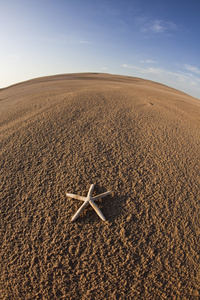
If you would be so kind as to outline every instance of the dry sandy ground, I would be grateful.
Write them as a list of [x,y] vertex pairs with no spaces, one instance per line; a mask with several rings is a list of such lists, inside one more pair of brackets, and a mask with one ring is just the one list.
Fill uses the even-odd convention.
[[[159,84],[137,78],[100,74],[75,74],[41,78],[25,82],[0,90],[1,158],[1,254],[0,299],[174,299],[199,299],[199,250],[200,150],[200,101],[176,90]],[[86,196],[91,183],[95,183],[94,195],[110,190],[112,194],[96,202],[108,221],[102,221],[91,207],[86,209],[75,222],[71,222],[71,218],[83,202],[66,197],[65,191]]]

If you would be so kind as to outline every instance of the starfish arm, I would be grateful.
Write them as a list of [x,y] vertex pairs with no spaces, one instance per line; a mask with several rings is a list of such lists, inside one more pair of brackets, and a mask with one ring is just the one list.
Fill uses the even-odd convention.
[[82,204],[82,205],[75,214],[72,218],[71,221],[75,221],[86,207],[89,205],[89,201],[84,201],[86,202]]
[[91,197],[94,189],[94,185],[93,183],[90,187],[90,188],[88,192],[87,197]]
[[106,219],[98,206],[90,199],[89,204],[90,202],[90,204],[99,216],[104,222]]
[[81,196],[73,194],[67,193],[66,192],[66,196],[69,197],[79,200],[84,201],[86,201],[86,197]]
[[104,197],[110,194],[110,191],[107,191],[107,192],[100,194],[94,197],[92,197],[92,200],[95,201]]

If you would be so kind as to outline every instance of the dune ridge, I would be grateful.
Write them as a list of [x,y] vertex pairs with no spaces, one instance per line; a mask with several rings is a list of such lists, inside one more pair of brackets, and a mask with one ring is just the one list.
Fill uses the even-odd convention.
[[[199,247],[200,153],[200,101],[179,91],[163,85],[142,79],[115,75],[85,73],[87,74],[66,74],[35,79],[0,90],[1,163],[1,269],[0,294],[3,299],[177,299],[198,299],[200,295]],[[112,194],[96,202],[106,218],[103,222],[89,206],[74,223],[71,218],[80,206],[80,201],[65,197],[66,192],[86,196],[91,183],[95,184],[94,195],[110,190]]]

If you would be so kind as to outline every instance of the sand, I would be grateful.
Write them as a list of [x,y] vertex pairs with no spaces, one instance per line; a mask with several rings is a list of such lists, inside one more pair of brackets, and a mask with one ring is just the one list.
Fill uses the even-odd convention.
[[[0,299],[185,299],[199,299],[200,294],[199,245],[200,152],[200,101],[179,91],[157,83],[137,78],[103,74],[67,74],[35,79],[0,90],[1,156],[1,252]],[[94,195],[110,190],[111,195],[96,201],[107,220],[103,222],[91,207],[87,208],[74,223],[71,219],[83,202],[66,197],[66,192],[86,196],[91,183],[95,184]]]

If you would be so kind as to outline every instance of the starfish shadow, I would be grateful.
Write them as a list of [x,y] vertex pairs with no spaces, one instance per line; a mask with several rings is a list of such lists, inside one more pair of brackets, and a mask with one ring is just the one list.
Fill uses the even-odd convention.
[[[99,200],[98,204],[102,210],[106,218],[106,221],[110,223],[112,223],[119,217],[124,214],[124,208],[127,198],[127,196],[121,195],[118,193],[114,191],[111,191],[111,194],[107,197],[101,200]],[[95,184],[96,192],[97,194],[102,193],[106,190],[97,184],[96,186]]]

